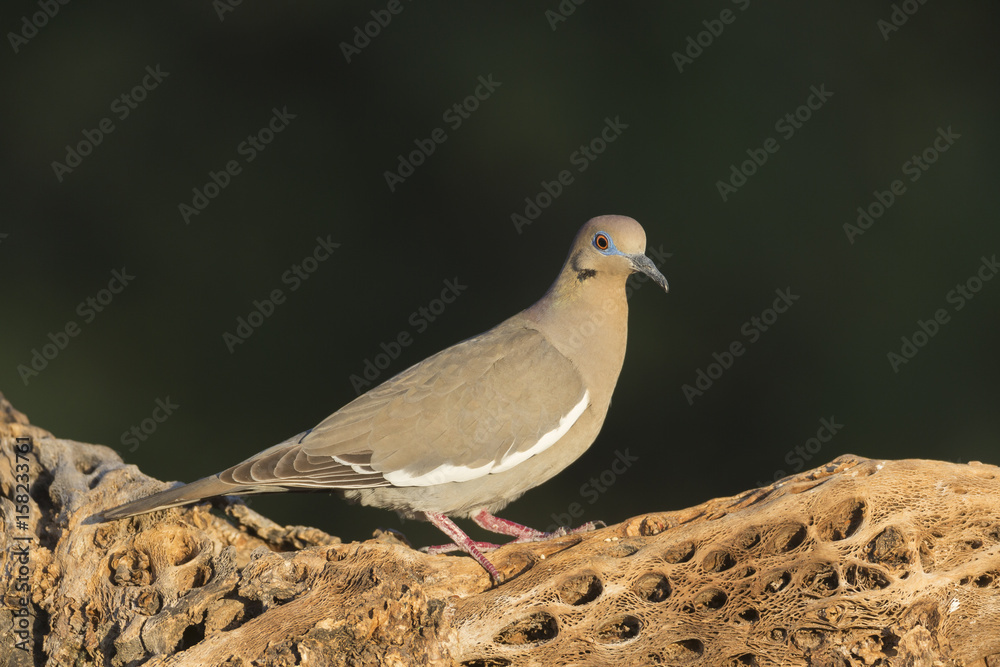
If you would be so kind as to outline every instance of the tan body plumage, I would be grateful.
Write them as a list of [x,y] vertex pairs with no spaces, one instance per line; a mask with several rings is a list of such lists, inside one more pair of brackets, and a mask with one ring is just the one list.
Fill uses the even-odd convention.
[[216,475],[108,510],[103,518],[115,519],[194,502],[211,496],[319,489],[336,491],[349,500],[397,511],[406,516],[431,520],[498,576],[468,539],[446,516],[471,517],[483,526],[527,538],[491,515],[530,489],[547,480],[578,458],[594,441],[604,421],[625,355],[627,328],[626,278],[640,270],[666,289],[666,281],[644,254],[645,234],[637,222],[622,216],[603,216],[590,221],[579,231],[567,260],[555,283],[538,303],[489,330],[446,349],[409,368],[344,406],[312,429],[264,451]]

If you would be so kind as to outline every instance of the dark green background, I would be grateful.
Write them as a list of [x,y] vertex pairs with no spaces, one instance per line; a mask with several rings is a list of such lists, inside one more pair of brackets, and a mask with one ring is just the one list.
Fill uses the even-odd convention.
[[[127,3],[67,4],[15,54],[6,36],[39,7],[24,1],[4,4],[0,56],[5,94],[0,112],[3,207],[0,268],[5,294],[0,341],[0,390],[35,422],[59,435],[113,446],[149,474],[165,480],[200,478],[314,424],[355,396],[348,377],[409,325],[410,314],[439,295],[445,278],[469,287],[389,368],[391,373],[497,323],[536,300],[555,277],[578,225],[598,213],[626,213],[644,224],[650,245],[673,254],[661,267],[672,285],[668,296],[646,286],[633,297],[629,351],[605,428],[590,452],[561,475],[508,509],[509,518],[544,528],[576,501],[590,518],[614,522],[648,510],[675,509],[752,487],[800,464],[786,460],[829,416],[845,426],[806,465],[817,465],[847,451],[871,457],[999,461],[1000,279],[955,313],[945,295],[1000,249],[997,214],[998,122],[996,2],[927,2],[885,41],[877,25],[894,11],[889,2],[748,4],[584,3],[553,30],[545,14],[558,4],[404,2],[402,11],[348,64],[340,46],[385,3],[334,8],[322,3],[240,4],[221,21],[208,0],[168,8]],[[293,495],[253,503],[281,522],[315,524],[348,539],[365,539],[377,525],[399,527],[395,515],[318,496]],[[680,389],[736,339],[743,324],[772,304],[776,288],[789,288],[801,298],[692,407]],[[177,209],[237,152],[237,145],[268,122],[275,106],[296,118],[189,226]],[[137,278],[26,387],[16,371],[40,347],[123,265]],[[521,235],[510,221],[601,129],[607,116],[629,126]],[[251,338],[230,355],[221,336],[275,287],[289,297]],[[907,184],[906,193],[852,246],[841,227],[897,177]],[[885,356],[940,307],[953,315],[915,359],[894,373]],[[390,193],[382,174],[439,126],[449,135],[413,176]],[[343,245],[299,290],[290,293],[279,277],[313,248],[319,234]],[[60,184],[51,164],[109,115],[116,129]],[[715,185],[770,136],[781,148],[725,203]],[[940,126],[962,135],[917,182],[906,181],[900,166],[932,143]],[[119,438],[166,397],[181,406],[141,447],[129,453]],[[115,118],[109,106],[156,65],[170,74],[126,120]],[[736,19],[680,73],[672,57],[728,7]],[[489,75],[502,85],[455,131],[441,117]],[[580,487],[626,449],[640,460],[592,503]],[[788,140],[773,127],[821,85],[834,95]],[[441,541],[435,530],[408,522],[404,529],[417,544]]]

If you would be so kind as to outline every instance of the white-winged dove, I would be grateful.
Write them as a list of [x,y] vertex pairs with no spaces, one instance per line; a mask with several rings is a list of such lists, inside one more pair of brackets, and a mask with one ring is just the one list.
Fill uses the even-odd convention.
[[334,490],[350,501],[398,511],[403,516],[430,521],[481,564],[498,583],[501,575],[481,550],[495,546],[472,541],[449,517],[469,517],[482,528],[525,541],[546,538],[548,534],[496,517],[493,513],[567,467],[593,443],[604,421],[623,362],[627,335],[626,279],[640,271],[667,291],[667,281],[645,254],[645,232],[635,220],[622,216],[599,216],[587,222],[578,233],[557,280],[537,303],[489,330],[430,356],[352,401],[314,427],[217,474],[104,511],[106,521],[196,502],[214,496],[300,490]]

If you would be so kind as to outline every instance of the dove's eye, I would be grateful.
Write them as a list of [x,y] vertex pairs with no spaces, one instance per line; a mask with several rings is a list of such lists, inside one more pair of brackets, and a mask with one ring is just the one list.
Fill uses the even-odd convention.
[[603,232],[598,232],[593,239],[593,246],[603,253],[608,251],[614,246],[609,236]]

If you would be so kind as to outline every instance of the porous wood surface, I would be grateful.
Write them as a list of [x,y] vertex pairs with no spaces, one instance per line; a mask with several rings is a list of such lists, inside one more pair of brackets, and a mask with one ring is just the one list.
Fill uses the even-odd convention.
[[[861,666],[920,665],[1000,666],[1000,470],[996,466],[919,460],[872,460],[850,455],[768,486],[678,511],[649,513],[591,533],[501,548],[491,558],[507,580],[495,588],[479,565],[465,556],[425,556],[388,535],[349,545],[315,528],[277,525],[239,503],[220,502],[224,515],[206,504],[101,524],[90,519],[93,513],[165,486],[126,464],[108,447],[60,439],[33,425],[0,396],[0,506],[3,552],[0,556],[4,602],[0,610],[0,627],[17,629],[19,548],[30,537],[29,587],[30,639],[21,650],[10,632],[0,649],[0,665],[470,665],[824,665]],[[18,437],[31,438],[29,512],[26,524],[17,525],[15,450]]]

